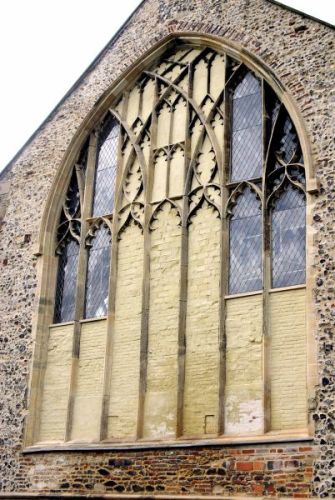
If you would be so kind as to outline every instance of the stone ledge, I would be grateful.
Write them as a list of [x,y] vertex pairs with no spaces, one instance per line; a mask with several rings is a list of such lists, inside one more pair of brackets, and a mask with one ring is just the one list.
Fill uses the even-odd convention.
[[[107,500],[111,499],[118,500],[180,500],[178,499],[187,500],[244,500],[249,498],[251,500],[268,500],[269,496],[223,496],[213,495],[209,496],[197,495],[158,495],[136,494],[89,494],[85,495],[81,494],[73,494],[67,493],[61,494],[47,494],[37,492],[39,493],[0,493],[0,499],[9,500],[17,498],[23,500],[33,498],[37,498],[41,500],[64,498],[79,500],[89,499],[92,500]],[[296,497],[271,496],[271,500],[275,500],[281,498],[285,498],[285,500],[296,500]],[[324,497],[326,500],[332,497]],[[312,497],[316,499],[321,497]]]
[[143,442],[139,441],[130,443],[73,443],[63,444],[45,443],[27,447],[21,451],[25,454],[32,453],[59,452],[81,452],[96,451],[141,450],[158,449],[181,448],[224,446],[239,446],[258,445],[276,443],[287,443],[312,442],[314,438],[308,434],[296,435],[286,435],[275,434],[271,435],[246,437],[231,437],[212,439],[201,439],[185,440],[166,442]]

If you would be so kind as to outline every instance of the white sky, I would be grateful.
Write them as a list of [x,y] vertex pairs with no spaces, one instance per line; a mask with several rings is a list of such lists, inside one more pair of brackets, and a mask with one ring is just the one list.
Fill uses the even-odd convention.
[[[139,0],[3,0],[0,3],[0,53],[1,67],[0,90],[2,98],[0,117],[0,171],[7,164],[101,50],[140,2]],[[335,25],[335,0],[283,0],[284,3]]]

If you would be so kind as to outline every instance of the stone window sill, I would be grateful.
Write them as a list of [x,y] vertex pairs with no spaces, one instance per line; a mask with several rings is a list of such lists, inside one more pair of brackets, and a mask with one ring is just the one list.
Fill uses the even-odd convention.
[[103,451],[164,449],[183,448],[218,446],[244,446],[277,443],[288,443],[312,441],[313,437],[306,432],[293,432],[289,433],[277,432],[268,433],[264,435],[252,436],[230,436],[210,438],[200,438],[186,439],[182,437],[178,439],[167,441],[150,441],[140,440],[129,442],[106,441],[100,442],[86,442],[70,441],[66,443],[62,442],[44,442],[29,446],[23,449],[23,453],[54,452],[60,451],[64,452],[69,451],[74,451],[78,452],[83,451]]

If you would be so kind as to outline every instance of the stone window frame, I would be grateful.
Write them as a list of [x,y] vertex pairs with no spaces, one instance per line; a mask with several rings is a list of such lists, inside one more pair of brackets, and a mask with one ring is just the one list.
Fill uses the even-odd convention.
[[[41,224],[39,246],[35,253],[38,259],[39,285],[37,295],[39,306],[34,318],[34,345],[33,362],[30,377],[30,387],[28,396],[29,408],[28,416],[26,420],[24,441],[27,452],[41,450],[39,446],[34,445],[40,422],[39,410],[42,388],[43,371],[46,365],[47,339],[45,333],[53,321],[54,285],[57,273],[57,258],[55,254],[55,235],[65,193],[80,150],[87,138],[87,131],[95,129],[101,121],[107,110],[115,103],[118,96],[135,82],[143,68],[152,65],[176,40],[192,45],[211,48],[240,61],[270,86],[287,110],[297,132],[304,158],[306,181],[306,249],[313,247],[312,211],[314,204],[314,196],[318,191],[318,184],[314,174],[313,159],[307,133],[300,113],[292,97],[269,67],[257,57],[236,44],[216,36],[181,32],[171,34],[166,37],[129,67],[104,94],[79,128],[72,141],[57,173],[46,204],[46,208]],[[313,311],[312,288],[314,281],[314,273],[312,265],[312,252],[308,250],[306,258],[306,289],[307,387],[309,413],[312,409],[314,398],[314,389],[317,384],[316,342],[314,337],[315,321]],[[49,449],[108,449],[153,447],[209,444],[246,442],[247,440],[232,436],[224,436],[216,439],[185,441],[150,443],[137,442],[132,444],[114,443],[99,443],[83,445],[52,445]],[[291,435],[280,433],[255,438],[248,438],[247,442],[299,441],[312,438],[314,427],[309,414],[307,434]],[[95,161],[94,157],[97,145],[97,135],[91,132],[88,158],[92,165]],[[85,269],[86,264],[83,258],[78,271],[79,288],[84,291]],[[86,182],[94,185],[94,168],[87,172]],[[74,340],[73,356],[76,356],[76,341]],[[74,338],[79,335],[79,331],[75,326]],[[87,219],[88,214],[82,213],[83,220]],[[92,204],[92,200],[85,203],[86,207]],[[79,301],[84,302],[84,297],[79,297]],[[265,372],[270,368],[266,365]],[[48,445],[41,448],[48,449]],[[116,237],[113,231],[112,238]]]

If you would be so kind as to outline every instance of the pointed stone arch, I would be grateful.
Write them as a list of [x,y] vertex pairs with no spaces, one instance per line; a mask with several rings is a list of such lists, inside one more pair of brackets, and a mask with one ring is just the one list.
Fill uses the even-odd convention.
[[[272,71],[260,59],[227,40],[218,37],[196,33],[174,33],[160,41],[134,63],[101,97],[79,128],[70,145],[54,181],[41,226],[39,254],[41,258],[40,306],[36,334],[35,366],[33,370],[31,405],[35,408],[36,424],[31,419],[27,429],[27,442],[31,444],[36,441],[39,414],[36,410],[42,385],[42,377],[38,365],[45,349],[45,331],[50,323],[50,311],[53,295],[48,291],[54,283],[56,260],[54,253],[56,228],[64,197],[73,169],[81,156],[82,145],[89,140],[88,153],[88,162],[91,166],[86,175],[86,183],[92,183],[94,178],[94,160],[97,144],[97,131],[104,116],[110,110],[120,124],[121,131],[129,142],[131,150],[122,171],[118,173],[116,185],[116,208],[110,219],[113,233],[113,249],[110,285],[111,289],[116,286],[116,272],[114,268],[118,261],[116,240],[119,233],[130,220],[137,222],[143,229],[144,248],[141,337],[141,366],[139,378],[140,393],[139,397],[137,438],[142,437],[145,407],[146,355],[149,328],[148,323],[149,295],[148,284],[150,265],[149,248],[146,244],[152,219],[160,208],[168,202],[181,216],[182,233],[181,254],[181,266],[186,267],[185,261],[187,254],[187,223],[190,216],[194,216],[203,203],[211,205],[216,214],[217,249],[219,249],[223,209],[215,200],[225,188],[223,182],[224,161],[222,147],[211,125],[215,117],[224,115],[223,105],[225,89],[219,90],[214,99],[205,93],[199,103],[183,88],[177,86],[183,81],[184,73],[176,61],[171,62],[171,74],[181,73],[170,81],[167,77],[170,72],[154,73],[151,66],[180,43],[206,52],[211,51],[239,61],[238,73],[248,68],[271,87],[285,107],[295,126],[303,153],[306,176],[306,192],[313,193],[316,189],[311,153],[305,128],[298,109],[293,100]],[[167,166],[167,178],[162,199],[151,200],[153,160],[158,155],[153,146],[146,160],[142,148],[144,139],[148,137],[148,129],[152,126],[152,135],[148,138],[154,142],[156,111],[168,96],[170,91],[178,94],[171,107],[180,99],[186,103],[189,121],[193,125],[198,120],[201,130],[188,166],[190,144],[169,144],[159,149],[165,151],[168,161],[177,148],[185,154],[185,170],[183,180],[186,192],[177,200],[169,201],[169,167]],[[127,124],[124,110],[120,102],[122,94],[127,95],[137,83],[138,78],[142,71],[149,81],[156,77],[157,85],[162,84],[163,90],[148,116],[143,120],[139,117]],[[218,180],[211,173],[208,178],[197,175],[199,186],[191,186],[193,178],[202,144],[206,139],[211,147],[207,149],[215,158]],[[133,163],[138,159],[143,186],[136,192],[135,199],[122,207],[122,190]],[[107,379],[110,368],[110,342],[107,338],[106,357],[99,438],[104,439],[108,434],[107,423],[107,409],[110,398],[110,384]],[[178,323],[179,360],[178,385],[182,384],[184,365],[183,351],[185,338],[182,332],[185,328],[185,310],[180,309],[183,318]],[[69,440],[73,429],[73,410],[71,406],[75,388],[75,381],[71,385],[64,440]],[[80,309],[78,305],[74,328],[74,356],[78,356],[80,332]],[[86,221],[82,230],[84,235],[93,222],[88,207],[82,218]],[[220,346],[224,340],[222,335],[223,307],[218,298]],[[187,301],[187,284],[180,284],[181,303]],[[183,413],[182,403],[183,389],[178,387],[178,412]],[[183,432],[182,416],[177,416],[178,438]],[[81,275],[85,269],[86,263],[84,257],[78,275],[78,282],[83,285]],[[189,195],[200,195],[194,207],[190,208]],[[107,328],[109,337],[113,334],[114,320],[110,319]],[[218,422],[219,433],[223,432],[222,415],[212,421]],[[113,315],[115,298],[112,292],[109,306]],[[71,376],[75,376],[75,368],[71,367]],[[223,403],[220,390],[220,409]],[[115,215],[124,214],[124,220]],[[185,143],[189,132],[185,132]],[[205,228],[207,218],[202,224]],[[86,199],[86,207],[90,206]]]

